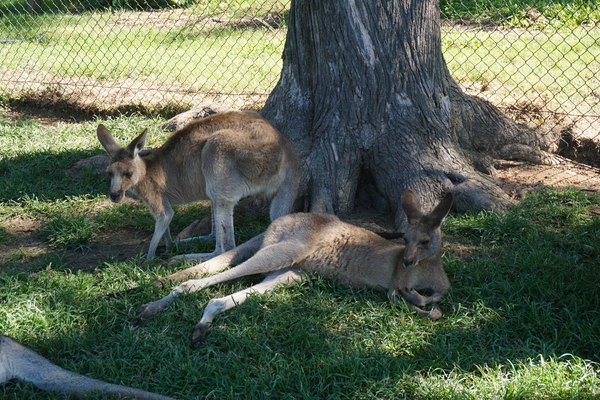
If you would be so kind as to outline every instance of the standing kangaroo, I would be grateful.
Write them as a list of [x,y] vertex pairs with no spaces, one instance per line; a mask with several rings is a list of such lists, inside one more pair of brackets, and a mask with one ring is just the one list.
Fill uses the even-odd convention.
[[94,392],[107,394],[121,398],[132,398],[146,400],[174,400],[173,398],[148,392],[138,389],[109,383],[86,377],[64,369],[52,363],[40,355],[6,336],[0,334],[0,384],[15,379],[30,383],[43,390],[57,392],[79,397],[93,394]]
[[[429,214],[423,214],[414,192],[406,189],[401,200],[408,222],[404,235],[405,245],[394,243],[372,232],[343,222],[333,215],[310,213],[300,213],[284,216],[271,223],[265,233],[213,259],[169,276],[166,280],[182,281],[191,276],[221,272],[205,278],[188,280],[176,287],[166,297],[142,306],[137,318],[138,322],[163,310],[181,294],[194,292],[212,285],[247,275],[262,273],[268,274],[265,280],[254,286],[230,295],[210,301],[192,335],[192,343],[196,345],[202,342],[215,316],[244,302],[251,293],[265,293],[280,285],[300,280],[304,271],[311,271],[334,279],[343,284],[386,290],[389,300],[405,299],[409,306],[423,316],[436,320],[443,314],[435,303],[429,312],[421,308],[427,305],[438,302],[451,286],[441,263],[441,224],[452,206],[452,196],[449,192]],[[223,271],[228,265],[239,261],[256,251],[255,255],[233,268]]]
[[299,183],[299,171],[298,160],[289,141],[264,119],[254,112],[231,111],[217,114],[191,122],[173,134],[161,147],[146,155],[139,155],[145,144],[146,130],[125,147],[118,146],[106,126],[99,125],[97,131],[98,139],[111,158],[107,171],[110,177],[110,197],[113,202],[119,203],[127,190],[131,190],[146,203],[155,219],[155,227],[147,255],[148,260],[153,259],[159,242],[162,236],[168,246],[172,243],[169,225],[174,214],[172,206],[207,199],[211,199],[212,232],[209,238],[216,238],[216,250],[212,253],[195,254],[197,259],[208,259],[235,247],[233,224],[233,208],[241,198],[258,194],[271,197],[270,216],[272,220],[291,212]]

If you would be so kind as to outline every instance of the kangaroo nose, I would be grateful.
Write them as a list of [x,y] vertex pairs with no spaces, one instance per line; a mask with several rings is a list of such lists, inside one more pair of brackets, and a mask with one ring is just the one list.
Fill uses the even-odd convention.
[[121,193],[119,192],[111,192],[109,196],[112,202],[118,203],[121,199]]

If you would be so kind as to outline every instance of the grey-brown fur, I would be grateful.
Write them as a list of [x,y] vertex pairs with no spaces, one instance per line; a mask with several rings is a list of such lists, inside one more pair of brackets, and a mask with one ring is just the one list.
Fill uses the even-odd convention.
[[[189,280],[174,288],[168,296],[141,307],[138,320],[150,317],[166,307],[180,294],[193,292],[209,286],[243,276],[261,273],[267,274],[267,278],[257,285],[219,299],[211,300],[205,310],[202,318],[194,330],[193,340],[196,344],[201,341],[214,317],[224,311],[244,302],[250,293],[264,293],[279,285],[288,284],[301,278],[303,271],[311,271],[334,279],[345,285],[373,288],[386,291],[391,301],[403,297],[410,307],[423,316],[436,320],[442,316],[436,304],[446,293],[450,284],[441,262],[441,225],[452,204],[452,195],[448,193],[430,213],[424,214],[414,193],[408,189],[402,196],[402,205],[408,219],[404,236],[406,244],[398,244],[362,228],[343,222],[333,215],[310,213],[301,213],[286,215],[273,222],[265,233],[213,259],[172,275],[160,281],[161,285],[170,280],[179,281],[203,274],[216,274],[205,278]],[[232,269],[224,270],[230,265],[248,259]],[[428,311],[421,308],[430,304],[432,308]],[[257,254],[248,258],[253,251]]]
[[107,170],[111,178],[111,199],[116,202],[121,201],[126,191],[131,190],[147,204],[156,221],[154,234],[148,250],[147,259],[153,258],[160,240],[163,236],[167,245],[172,242],[169,227],[173,214],[172,206],[207,199],[212,200],[212,235],[216,240],[215,253],[200,255],[204,260],[235,247],[233,228],[233,208],[241,198],[253,195],[272,197],[270,215],[272,220],[291,212],[299,181],[298,160],[289,141],[257,113],[232,111],[218,114],[190,122],[171,136],[162,146],[146,156],[140,157],[139,153],[145,144],[146,131],[141,134],[126,147],[118,146],[105,126],[99,125],[97,133],[99,141],[111,157],[111,162]]
[[45,358],[10,338],[0,334],[0,384],[14,379],[30,383],[43,390],[68,394],[72,396],[81,397],[94,393],[105,393],[120,398],[132,398],[146,400],[174,400],[173,398],[125,386],[117,385],[86,377],[64,369],[52,363]]

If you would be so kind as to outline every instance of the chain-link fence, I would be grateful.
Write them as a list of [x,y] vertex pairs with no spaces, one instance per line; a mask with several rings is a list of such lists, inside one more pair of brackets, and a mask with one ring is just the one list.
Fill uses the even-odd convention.
[[[136,104],[152,107],[173,104],[190,106],[210,98],[230,107],[259,107],[278,80],[290,0],[0,0],[0,95],[67,100],[78,105],[104,109]],[[520,121],[535,125],[561,124],[567,127],[572,140],[600,141],[600,10],[596,0],[519,1],[515,0],[441,0],[443,53],[454,77],[467,92],[486,98]]]
[[0,94],[59,96],[79,104],[91,104],[100,108],[131,104],[162,105],[169,103],[195,103],[207,95],[224,96],[224,100],[232,101],[241,96],[243,101],[261,101],[275,84],[281,65],[281,55],[286,31],[285,21],[290,1],[266,0],[199,1],[184,7],[178,7],[177,1],[165,0],[49,0],[0,0],[2,19],[0,23]]

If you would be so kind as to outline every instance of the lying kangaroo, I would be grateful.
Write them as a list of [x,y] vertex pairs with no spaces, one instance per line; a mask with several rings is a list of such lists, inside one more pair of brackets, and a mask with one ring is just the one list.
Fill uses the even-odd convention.
[[[272,222],[264,234],[258,236],[230,251],[208,261],[169,276],[167,280],[181,281],[191,276],[209,273],[220,273],[205,278],[188,280],[175,288],[166,297],[142,306],[136,321],[140,321],[153,315],[164,309],[182,293],[191,293],[215,284],[243,276],[261,273],[269,274],[261,283],[236,293],[210,301],[192,334],[192,343],[196,345],[202,342],[215,316],[244,302],[251,293],[265,293],[282,284],[288,284],[301,279],[303,271],[311,271],[334,279],[343,284],[386,290],[390,301],[403,297],[411,308],[433,320],[441,318],[441,311],[435,303],[429,311],[420,308],[429,304],[438,302],[451,286],[441,263],[441,225],[452,204],[452,196],[449,192],[430,213],[425,215],[421,212],[418,200],[412,190],[405,190],[401,200],[408,222],[404,235],[405,245],[398,244],[385,239],[372,232],[343,222],[333,215],[310,213],[300,213],[287,215]],[[255,255],[238,265],[223,272],[224,268],[256,251]]]
[[6,336],[0,334],[0,384],[15,379],[30,383],[43,390],[57,392],[79,397],[93,394],[94,392],[107,394],[121,398],[133,398],[147,400],[174,400],[173,398],[156,394],[133,388],[109,383],[86,377],[64,369],[52,363],[40,355]]
[[146,203],[155,219],[155,227],[147,255],[148,260],[153,259],[159,242],[162,236],[168,246],[172,243],[169,225],[174,214],[172,206],[207,199],[211,200],[212,232],[209,238],[216,238],[216,248],[213,253],[197,254],[198,259],[210,258],[235,247],[233,224],[233,208],[241,198],[258,194],[273,198],[270,207],[270,216],[272,220],[291,212],[299,181],[299,170],[298,161],[290,143],[273,127],[256,113],[231,111],[218,114],[190,122],[171,136],[161,147],[143,157],[140,153],[145,144],[146,130],[125,147],[118,146],[106,126],[99,125],[97,131],[98,139],[111,158],[107,171],[111,179],[110,188],[110,197],[113,202],[121,202],[127,190],[131,190]]

